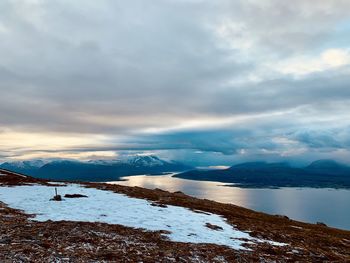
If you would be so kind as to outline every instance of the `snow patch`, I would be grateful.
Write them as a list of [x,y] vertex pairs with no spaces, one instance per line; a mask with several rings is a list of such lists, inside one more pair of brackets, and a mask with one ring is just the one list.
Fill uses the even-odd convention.
[[[210,243],[227,246],[237,250],[247,249],[241,245],[249,243],[246,240],[254,242],[271,242],[251,237],[248,233],[237,230],[227,223],[223,217],[215,214],[209,214],[197,213],[185,208],[176,206],[158,207],[152,206],[150,202],[143,199],[131,198],[125,195],[93,188],[86,188],[77,184],[69,184],[66,186],[58,187],[59,195],[72,194],[80,194],[87,195],[89,198],[79,199],[65,199],[61,202],[49,201],[53,196],[55,192],[54,187],[41,185],[8,187],[0,187],[0,200],[7,204],[13,208],[22,210],[29,214],[35,214],[34,221],[45,221],[49,220],[58,221],[66,220],[71,221],[101,222],[112,224],[118,224],[130,227],[141,228],[152,231],[166,230],[170,233],[165,235],[171,239],[169,240],[180,242],[203,243]],[[211,229],[206,226],[208,223],[219,227],[218,230]]]

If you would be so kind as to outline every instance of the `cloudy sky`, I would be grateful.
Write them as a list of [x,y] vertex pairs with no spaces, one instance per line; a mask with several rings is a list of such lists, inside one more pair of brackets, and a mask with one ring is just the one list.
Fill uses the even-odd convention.
[[163,157],[187,161],[200,165],[228,164],[246,160],[287,160],[301,162],[322,158],[334,158],[346,163],[350,158],[350,0],[299,0],[291,1],[269,0],[154,0],[150,1],[138,0],[1,0],[0,8],[0,160],[54,157],[87,159],[98,158],[114,158],[120,154],[137,153],[154,153]]

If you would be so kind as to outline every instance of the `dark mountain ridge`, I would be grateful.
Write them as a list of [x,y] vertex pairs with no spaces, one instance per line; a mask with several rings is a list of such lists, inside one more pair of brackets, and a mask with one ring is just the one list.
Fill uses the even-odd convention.
[[341,164],[333,160],[320,160],[313,162],[304,169],[306,170],[313,173],[320,173],[324,174],[324,173],[332,175],[350,175],[350,167],[346,165]]
[[227,169],[221,170],[210,170],[206,171],[200,170],[194,170],[175,175],[174,177],[186,179],[205,181],[214,181],[226,183],[232,183],[240,187],[254,188],[277,187],[319,187],[342,188],[350,188],[350,167],[331,160],[318,160],[305,167],[301,168],[292,167],[287,163],[249,162],[235,165]]

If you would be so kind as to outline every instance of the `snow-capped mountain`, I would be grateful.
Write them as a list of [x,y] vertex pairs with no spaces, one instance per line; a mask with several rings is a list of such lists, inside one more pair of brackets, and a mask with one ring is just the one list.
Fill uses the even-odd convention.
[[92,160],[88,162],[90,163],[102,165],[118,165],[122,164],[127,165],[131,165],[137,167],[152,167],[166,165],[170,164],[174,164],[176,162],[170,161],[170,162],[163,160],[156,156],[152,155],[133,155],[129,156],[122,156],[117,159],[107,160]]
[[136,156],[126,157],[125,159],[121,159],[121,161],[130,165],[133,165],[139,167],[143,167],[141,166],[148,167],[160,166],[165,165],[170,163],[158,158],[157,156],[152,156]]
[[38,160],[33,160],[21,161],[7,162],[2,164],[1,166],[6,166],[6,165],[14,167],[23,168],[28,168],[35,167],[39,168],[46,164],[48,162],[40,159]]

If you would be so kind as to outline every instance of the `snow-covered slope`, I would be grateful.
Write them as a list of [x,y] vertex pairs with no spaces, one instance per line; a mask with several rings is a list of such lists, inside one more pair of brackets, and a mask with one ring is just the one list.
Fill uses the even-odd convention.
[[[141,228],[152,231],[164,230],[169,232],[167,235],[172,241],[198,243],[210,243],[229,246],[234,249],[244,249],[242,239],[249,240],[252,242],[269,242],[271,241],[259,240],[252,237],[247,233],[235,229],[227,223],[221,216],[208,213],[198,213],[182,207],[172,206],[168,206],[164,207],[154,206],[149,202],[143,199],[131,198],[121,194],[90,188],[85,188],[76,184],[70,184],[64,187],[58,187],[58,190],[61,195],[68,194],[83,194],[88,196],[88,198],[75,199],[66,199],[61,202],[49,201],[54,194],[54,187],[39,185],[8,187],[0,187],[0,199],[11,207],[22,210],[29,214],[36,214],[34,220],[39,221],[51,220],[56,221],[66,220],[73,221],[102,222],[112,224],[118,224],[130,227]],[[219,229],[215,230],[207,226],[209,224]],[[270,242],[275,245],[282,245],[278,243]]]

